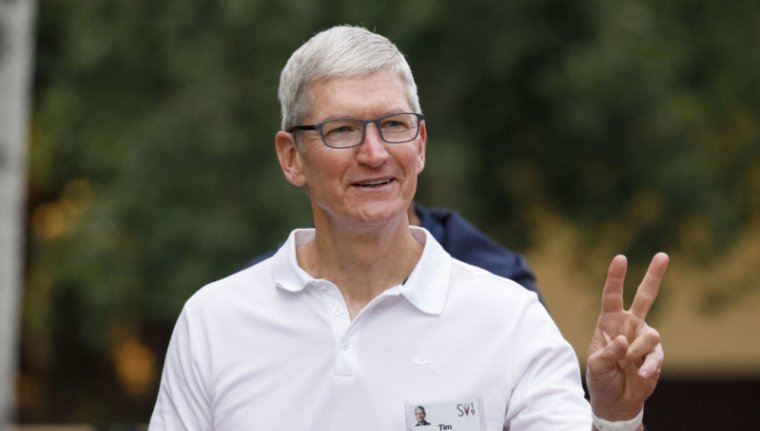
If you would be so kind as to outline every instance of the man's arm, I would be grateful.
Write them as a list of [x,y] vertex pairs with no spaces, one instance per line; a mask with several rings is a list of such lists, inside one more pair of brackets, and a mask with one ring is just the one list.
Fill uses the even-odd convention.
[[591,426],[591,408],[584,395],[577,355],[571,346],[564,338],[544,307],[534,300],[530,306],[511,314],[516,326],[510,328],[511,339],[515,354],[507,362],[509,374],[516,383],[510,388],[509,399],[505,419],[505,428],[513,430],[588,430]]
[[194,333],[191,320],[188,315],[187,303],[177,322],[168,348],[158,395],[149,426],[150,431],[211,430],[211,414],[209,410],[208,396],[204,388],[202,372],[196,360],[200,356],[194,342],[198,335]]

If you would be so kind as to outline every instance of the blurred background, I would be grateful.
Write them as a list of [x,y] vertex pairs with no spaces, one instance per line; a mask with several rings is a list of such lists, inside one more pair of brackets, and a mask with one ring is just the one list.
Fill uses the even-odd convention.
[[654,251],[669,251],[673,262],[649,322],[662,332],[667,357],[661,384],[646,408],[648,429],[742,429],[760,422],[760,14],[757,0],[714,2],[691,0],[488,0],[387,0],[383,2],[348,0],[161,0],[39,0],[37,4],[26,189],[25,237],[14,415],[16,424],[86,424],[99,429],[133,429],[149,420],[168,339],[183,302],[204,284],[244,267],[250,258],[278,244],[293,227],[310,224],[307,198],[283,180],[273,152],[273,137],[280,123],[276,92],[279,74],[291,52],[318,30],[340,23],[360,24],[391,38],[406,55],[416,77],[429,134],[427,164],[416,199],[429,206],[452,207],[501,243],[528,256],[551,314],[583,359],[592,333],[607,265],[614,253],[626,253],[631,263],[629,292],[634,291]]

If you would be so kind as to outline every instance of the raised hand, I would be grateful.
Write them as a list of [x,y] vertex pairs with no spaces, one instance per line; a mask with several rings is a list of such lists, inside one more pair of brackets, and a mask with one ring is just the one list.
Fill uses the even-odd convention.
[[627,266],[627,259],[620,254],[611,261],[602,296],[602,308],[591,343],[587,362],[586,379],[591,399],[591,406],[596,416],[613,421],[632,419],[642,410],[646,399],[652,394],[658,381],[664,357],[659,333],[645,323],[646,316],[654,302],[670,258],[664,253],[658,253],[653,258],[644,278],[639,286],[630,309],[625,311],[623,301],[623,287]]

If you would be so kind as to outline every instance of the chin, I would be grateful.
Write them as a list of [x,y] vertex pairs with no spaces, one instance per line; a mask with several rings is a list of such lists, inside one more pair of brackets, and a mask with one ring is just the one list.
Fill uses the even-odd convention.
[[355,218],[360,221],[367,224],[382,224],[390,222],[400,217],[406,217],[407,210],[408,206],[400,205],[389,206],[386,202],[386,204],[366,206],[362,208],[357,208],[354,210]]

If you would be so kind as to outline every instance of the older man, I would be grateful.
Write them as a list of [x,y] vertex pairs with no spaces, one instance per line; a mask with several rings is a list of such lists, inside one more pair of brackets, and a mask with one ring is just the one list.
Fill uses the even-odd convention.
[[425,229],[410,226],[407,214],[425,159],[427,134],[411,70],[400,51],[386,38],[361,28],[341,26],[317,34],[294,53],[282,71],[279,94],[282,110],[282,130],[275,135],[275,149],[284,175],[290,183],[307,191],[315,228],[294,230],[276,255],[234,275],[204,287],[186,302],[169,345],[160,391],[150,425],[151,430],[411,430],[417,422],[415,407],[425,405],[432,429],[441,430],[621,430],[640,429],[644,402],[654,390],[663,358],[658,334],[643,321],[656,295],[668,258],[663,254],[656,255],[629,311],[623,310],[622,287],[626,264],[622,255],[613,259],[603,291],[602,311],[591,344],[587,373],[591,404],[584,399],[577,359],[535,295],[513,282],[450,257]]

